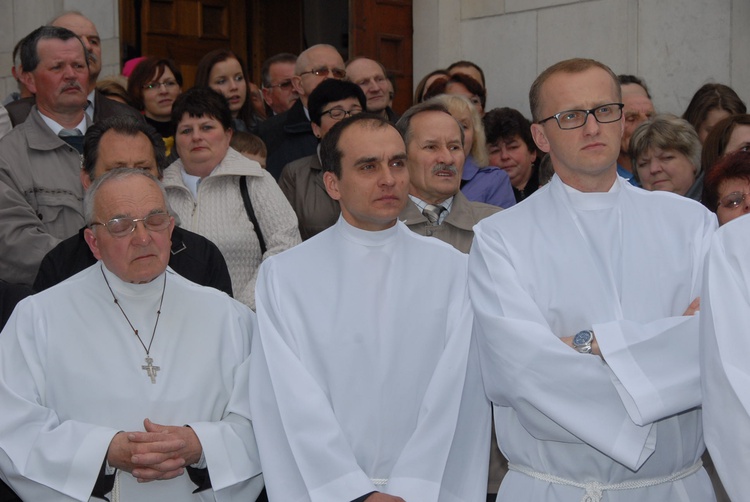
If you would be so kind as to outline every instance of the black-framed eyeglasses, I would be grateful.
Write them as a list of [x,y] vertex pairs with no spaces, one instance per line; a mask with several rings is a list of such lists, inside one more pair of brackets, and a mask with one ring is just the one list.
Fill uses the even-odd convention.
[[346,77],[346,72],[344,69],[336,68],[332,68],[322,67],[303,72],[298,75],[301,76],[308,74],[312,74],[316,76],[323,77],[328,77],[329,74],[332,74],[334,78],[338,79],[342,79]]
[[741,205],[745,200],[745,199],[750,193],[742,192],[733,192],[721,198],[719,202],[718,207],[723,207],[727,209],[735,209]]
[[179,84],[175,81],[170,80],[163,82],[157,82],[155,81],[144,85],[141,87],[145,90],[152,90],[161,88],[163,86],[165,90],[169,90],[173,88]]
[[336,120],[341,120],[346,117],[356,115],[362,113],[363,110],[358,107],[347,111],[341,108],[334,108],[321,112],[321,115],[328,115],[331,119]]
[[103,225],[113,237],[124,237],[132,233],[135,229],[137,223],[142,222],[147,230],[156,232],[164,230],[169,227],[171,220],[169,213],[163,212],[151,213],[147,217],[137,219],[125,217],[117,218],[112,219],[104,223],[100,222],[94,222],[89,225],[90,228],[96,225]]
[[271,88],[278,87],[281,89],[285,90],[289,90],[293,85],[291,80],[286,80],[278,84],[273,84],[265,87],[267,88]]
[[585,125],[589,115],[593,115],[597,122],[602,123],[608,123],[615,122],[621,119],[624,103],[609,103],[587,110],[566,110],[536,122],[542,124],[550,120],[555,119],[560,129],[567,130],[579,128]]

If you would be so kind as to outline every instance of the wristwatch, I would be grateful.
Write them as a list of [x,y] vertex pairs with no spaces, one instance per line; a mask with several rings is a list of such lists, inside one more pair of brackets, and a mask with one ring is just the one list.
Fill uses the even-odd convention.
[[585,354],[590,354],[592,350],[592,343],[594,339],[594,334],[592,330],[584,330],[577,333],[573,338],[572,344],[575,349],[579,352]]

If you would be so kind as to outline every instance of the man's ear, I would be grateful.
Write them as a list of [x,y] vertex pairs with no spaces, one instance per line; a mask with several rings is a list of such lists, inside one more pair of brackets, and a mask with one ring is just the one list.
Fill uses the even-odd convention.
[[535,142],[539,149],[546,153],[550,152],[550,146],[542,125],[538,124],[531,124],[531,130],[532,136]]
[[334,200],[340,200],[341,196],[338,188],[339,180],[337,176],[331,171],[326,171],[324,174],[323,179],[326,190],[329,196]]
[[313,122],[311,122],[311,126],[314,134],[316,138],[321,139],[322,137],[321,131],[321,127]]
[[31,93],[36,94],[37,90],[34,77],[32,72],[21,72],[20,77],[21,81]]
[[301,77],[296,75],[294,76],[293,76],[291,80],[293,85],[294,90],[296,91],[298,95],[301,95],[305,93],[302,89],[301,84]]
[[79,174],[80,178],[84,191],[85,192],[91,186],[92,182],[87,172],[83,169],[81,169]]
[[96,236],[94,232],[91,228],[86,228],[84,231],[84,238],[90,249],[93,254],[97,260],[101,260],[101,254],[100,250],[98,246],[98,241]]

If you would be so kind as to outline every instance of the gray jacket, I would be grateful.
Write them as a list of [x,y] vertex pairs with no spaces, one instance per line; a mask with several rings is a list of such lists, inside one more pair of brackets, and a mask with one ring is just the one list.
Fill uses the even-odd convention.
[[0,278],[8,282],[31,285],[36,275],[39,265],[45,254],[62,240],[75,234],[84,224],[82,200],[83,190],[80,179],[81,157],[75,149],[62,140],[47,126],[34,106],[27,119],[12,130],[0,140],[0,243]]
[[482,219],[501,210],[498,206],[477,202],[469,201],[460,191],[455,194],[450,212],[441,225],[431,225],[427,219],[420,211],[417,205],[410,199],[398,218],[407,225],[409,229],[421,235],[435,237],[451,245],[463,253],[468,253],[474,237],[473,226]]

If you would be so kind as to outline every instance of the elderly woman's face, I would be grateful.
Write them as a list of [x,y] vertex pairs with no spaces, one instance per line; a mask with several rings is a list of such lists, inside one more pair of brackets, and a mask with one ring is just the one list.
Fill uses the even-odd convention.
[[652,191],[658,190],[674,192],[680,195],[685,195],[695,180],[696,167],[692,163],[689,158],[675,150],[667,149],[650,148],[638,157],[637,164],[638,174],[643,188]]
[[750,212],[750,181],[740,178],[730,178],[724,180],[720,183],[718,191],[719,205],[716,211],[720,226],[738,217]]
[[188,174],[196,176],[205,177],[223,160],[228,150],[232,134],[232,130],[225,130],[220,121],[211,116],[192,117],[185,113],[177,125],[175,142],[179,155]]

